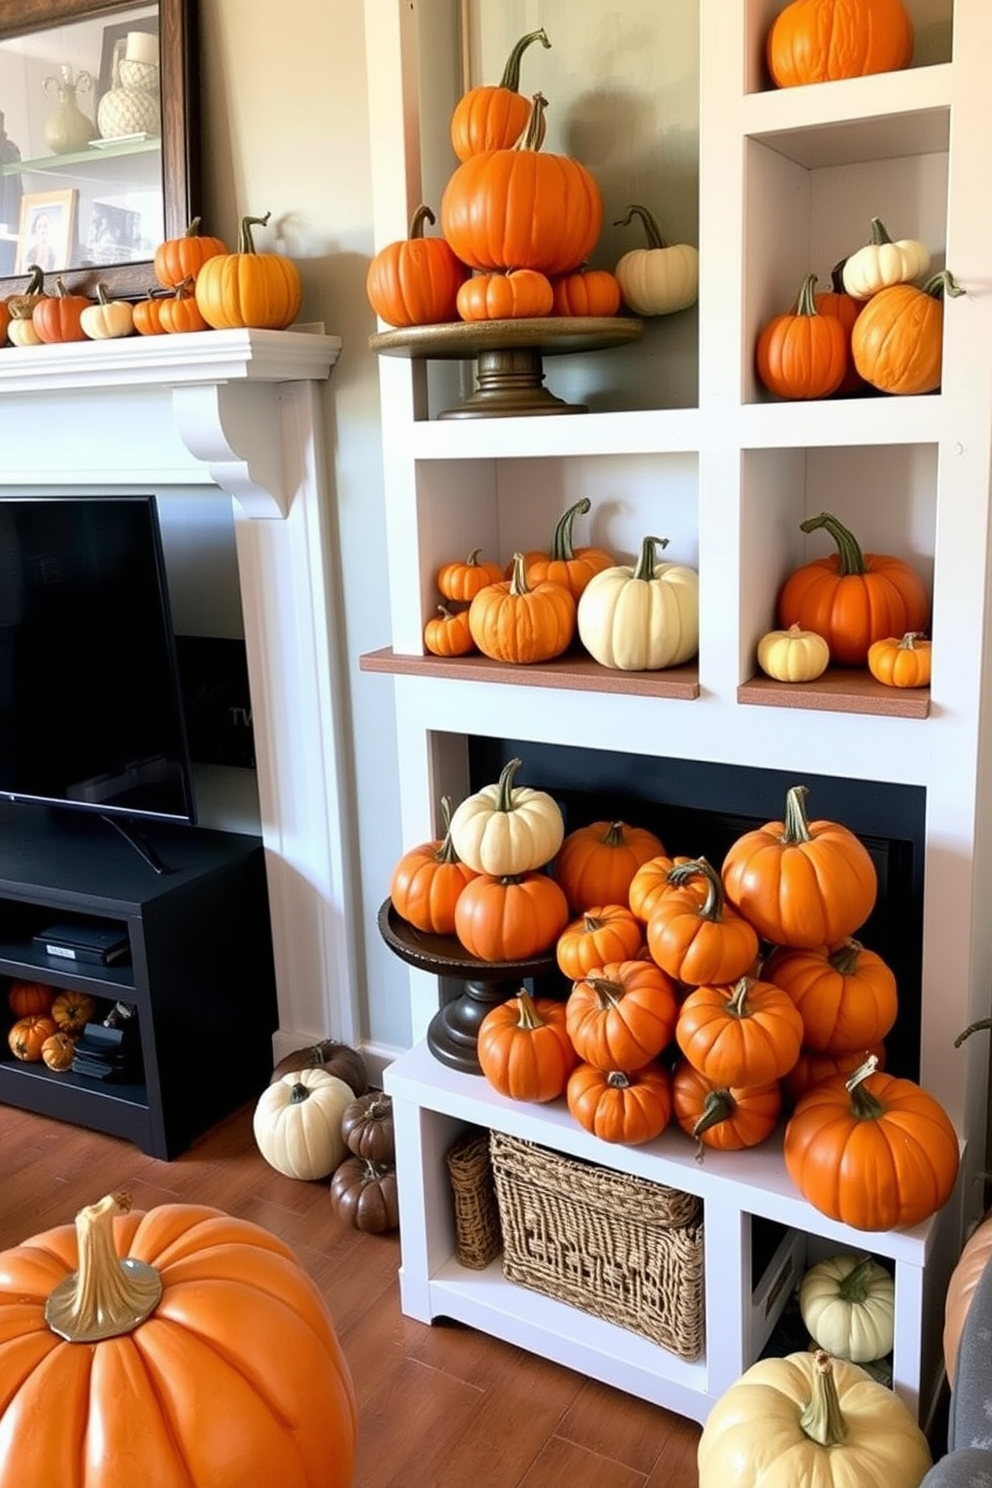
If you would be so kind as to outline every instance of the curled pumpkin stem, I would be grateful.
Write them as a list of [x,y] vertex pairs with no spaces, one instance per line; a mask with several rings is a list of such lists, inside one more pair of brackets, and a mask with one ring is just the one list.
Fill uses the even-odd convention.
[[52,1331],[72,1342],[91,1342],[132,1332],[155,1309],[162,1295],[162,1281],[156,1269],[142,1261],[119,1258],[114,1241],[114,1215],[131,1207],[130,1195],[111,1193],[80,1211],[76,1217],[78,1269],[59,1283],[48,1297],[45,1308],[45,1320]]

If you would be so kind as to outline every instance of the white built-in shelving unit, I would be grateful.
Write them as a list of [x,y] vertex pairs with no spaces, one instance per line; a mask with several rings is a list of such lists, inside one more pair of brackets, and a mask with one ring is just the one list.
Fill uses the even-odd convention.
[[[414,1317],[454,1316],[698,1419],[763,1345],[787,1280],[823,1250],[858,1245],[894,1263],[898,1299],[893,1385],[925,1420],[936,1396],[943,1283],[967,1222],[980,1210],[986,1153],[987,1038],[954,1049],[955,1033],[989,1010],[992,964],[987,629],[992,368],[992,200],[977,184],[992,177],[992,98],[984,72],[992,47],[992,10],[984,0],[908,0],[918,36],[913,67],[898,73],[780,91],[768,85],[763,40],[783,0],[671,0],[615,6],[432,0],[367,0],[376,246],[403,237],[414,206],[436,198],[453,166],[446,121],[465,79],[495,81],[515,37],[544,23],[553,49],[525,55],[523,87],[549,95],[549,147],[581,156],[601,181],[609,223],[632,201],[664,199],[668,237],[700,243],[699,310],[648,323],[637,347],[545,361],[548,385],[590,411],[553,418],[438,419],[471,384],[471,367],[380,357],[392,642],[362,665],[394,674],[405,845],[436,835],[440,795],[466,793],[469,737],[495,738],[915,787],[926,793],[919,1079],[947,1108],[963,1143],[960,1189],[940,1216],[911,1232],[863,1236],[831,1223],[800,1198],[785,1175],[778,1146],[696,1162],[692,1145],[675,1130],[644,1148],[612,1147],[582,1133],[559,1102],[546,1109],[501,1100],[482,1078],[446,1069],[419,1043],[386,1071],[398,1118],[403,1308]],[[629,1333],[517,1288],[494,1266],[480,1275],[457,1267],[444,1152],[461,1129],[475,1123],[701,1194],[705,1221],[706,1351],[690,1365]],[[423,655],[422,626],[434,608],[437,565],[480,545],[488,558],[545,545],[558,514],[583,495],[594,507],[578,538],[632,557],[645,531],[670,537],[666,557],[700,568],[699,661],[676,672],[635,678],[554,664],[538,669],[443,663]],[[881,216],[896,237],[921,237],[966,293],[946,303],[943,388],[926,397],[775,401],[757,385],[751,365],[758,327],[792,302],[804,272],[815,270],[825,288],[832,265],[866,238],[870,217]],[[834,677],[810,688],[768,689],[755,675],[755,641],[772,625],[777,588],[795,565],[826,550],[798,524],[825,508],[850,524],[867,549],[908,558],[933,588],[933,677],[929,695],[902,698],[864,678]],[[437,980],[417,969],[410,974],[415,1039],[421,1039],[437,1006]],[[759,1219],[781,1226],[782,1241],[761,1277],[752,1276],[752,1228]],[[608,226],[594,261],[610,267],[633,241]]]

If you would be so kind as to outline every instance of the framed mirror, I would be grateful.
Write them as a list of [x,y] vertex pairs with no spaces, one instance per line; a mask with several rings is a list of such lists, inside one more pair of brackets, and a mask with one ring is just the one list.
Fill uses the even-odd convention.
[[25,288],[30,264],[40,264],[50,293],[58,277],[73,291],[94,295],[101,282],[112,298],[142,298],[155,283],[152,262],[158,243],[184,233],[199,199],[199,130],[195,0],[0,0],[0,297]]

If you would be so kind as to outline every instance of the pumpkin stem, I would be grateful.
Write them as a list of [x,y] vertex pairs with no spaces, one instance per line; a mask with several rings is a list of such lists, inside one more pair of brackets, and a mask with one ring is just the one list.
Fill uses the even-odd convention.
[[196,216],[191,220],[186,229],[184,236],[189,237],[195,237],[199,235],[201,220],[201,216]]
[[808,273],[803,279],[799,291],[795,310],[793,313],[798,316],[813,316],[819,314],[816,306],[814,293],[817,282],[816,274]]
[[308,1087],[304,1083],[297,1081],[292,1087],[290,1094],[290,1105],[303,1104],[310,1096],[310,1092]]
[[346,1046],[342,1045],[331,1039],[322,1039],[305,1051],[304,1063],[298,1068],[316,1068],[327,1062],[336,1050],[343,1050]]
[[560,518],[555,527],[550,550],[552,560],[570,562],[575,557],[572,539],[572,529],[574,520],[577,515],[585,515],[590,509],[592,503],[585,496],[568,509]]
[[[507,762],[500,774],[494,810],[508,812],[514,809],[512,784],[515,774],[522,764],[522,760],[517,757]],[[522,555],[516,554],[515,560]]]
[[519,551],[513,554],[512,565],[512,574],[509,594],[517,597],[531,593],[530,587],[527,582],[525,555]]
[[519,92],[521,58],[526,49],[535,41],[540,41],[544,49],[550,49],[551,45],[544,28],[542,27],[524,35],[516,42],[507,59],[499,86],[515,92]]
[[867,1283],[873,1273],[875,1263],[871,1257],[863,1257],[837,1285],[837,1294],[840,1299],[851,1304],[862,1304],[868,1296]]
[[629,225],[635,216],[639,218],[643,225],[649,249],[662,249],[668,246],[661,232],[660,227],[655,216],[647,207],[636,204],[629,207],[625,217],[614,222],[613,226],[624,226]]
[[786,798],[784,829],[781,840],[783,844],[791,846],[811,841],[805,805],[809,792],[806,785],[798,785],[790,788],[787,793]]
[[881,220],[876,217],[872,217],[871,222],[869,242],[869,246],[879,246],[893,243],[891,237]]
[[974,1033],[992,1028],[992,1018],[986,1017],[970,1024],[954,1039],[954,1048],[960,1047],[962,1043]]
[[44,277],[44,272],[40,265],[33,264],[28,266],[30,276],[29,281],[23,293],[27,295],[39,294],[43,291]]
[[239,234],[238,252],[242,254],[251,254],[256,251],[251,230],[253,226],[259,225],[264,226],[268,224],[271,214],[271,210],[261,217],[246,216],[242,218]]
[[516,150],[540,151],[546,131],[545,111],[548,105],[545,96],[539,92],[533,95],[531,109],[527,124],[513,147]]
[[606,831],[600,840],[601,845],[608,848],[619,848],[624,846],[626,825],[622,820],[615,820],[610,823]]
[[668,874],[669,881],[678,886],[693,878],[702,877],[706,879],[706,897],[698,912],[699,918],[719,923],[723,916],[725,900],[720,877],[705,857],[701,857],[683,864],[674,865]]
[[110,304],[111,300],[105,284],[100,281],[97,286],[97,302],[104,306]]
[[[443,839],[435,854],[435,861],[439,863],[457,863],[461,861],[452,841],[450,829],[450,823],[452,807],[452,799],[447,795],[441,797],[441,808],[445,830]],[[439,610],[445,608],[439,606]]]
[[834,515],[828,512],[821,512],[818,516],[807,519],[800,523],[800,530],[807,533],[820,529],[825,529],[837,544],[839,557],[838,577],[866,574],[867,570],[862,549],[854,536]]
[[693,1126],[692,1135],[698,1139],[706,1131],[730,1118],[738,1106],[729,1089],[722,1087],[709,1091],[705,1097],[702,1113]]
[[940,298],[942,294],[957,298],[966,292],[958,286],[949,270],[944,269],[927,280],[922,287],[922,292],[934,298]]
[[846,295],[846,290],[843,281],[843,271],[847,260],[845,258],[838,261],[831,269],[831,278],[832,292],[841,295]]
[[410,222],[408,236],[411,240],[423,237],[423,230],[425,221],[433,226],[436,221],[435,215],[429,206],[421,204],[416,210]]
[[832,1358],[823,1350],[818,1350],[813,1357],[815,1365],[811,1400],[800,1414],[799,1425],[805,1435],[822,1447],[832,1447],[844,1442],[848,1435],[848,1428],[841,1409],[832,1370]]
[[829,965],[842,976],[849,976],[855,974],[859,957],[863,950],[863,945],[854,938],[848,937],[842,945],[828,957]]
[[132,1332],[156,1307],[162,1295],[162,1281],[156,1269],[141,1260],[119,1258],[114,1243],[114,1214],[131,1209],[130,1195],[108,1194],[94,1204],[84,1207],[75,1217],[79,1268],[60,1282],[49,1295],[45,1307],[45,1320],[51,1330],[71,1342],[91,1342]]
[[653,580],[656,563],[656,547],[666,548],[670,539],[651,536],[646,536],[642,541],[638,562],[632,573],[632,578],[647,581]]
[[599,999],[603,1010],[609,1007],[615,1007],[622,999],[624,995],[624,989],[621,983],[608,978],[594,976],[590,976],[585,979],[596,993]]
[[606,1078],[606,1084],[615,1089],[627,1089],[631,1087],[632,1081],[626,1073],[622,1071],[610,1071]]
[[517,994],[519,1013],[517,1028],[527,1031],[534,1031],[544,1026],[544,1021],[539,1014],[532,996],[522,986]]
[[742,1018],[749,1016],[749,1010],[746,1006],[747,996],[750,989],[754,984],[755,978],[745,975],[738,980],[726,1005],[726,1010],[731,1016]]
[[852,1097],[851,1111],[856,1120],[878,1120],[884,1113],[884,1107],[865,1087],[863,1082],[876,1071],[878,1064],[878,1055],[872,1054],[845,1080],[845,1085]]

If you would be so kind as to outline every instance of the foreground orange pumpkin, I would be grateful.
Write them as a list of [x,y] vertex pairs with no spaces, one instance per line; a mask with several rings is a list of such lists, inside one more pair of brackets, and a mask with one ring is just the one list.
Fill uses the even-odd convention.
[[825,638],[833,661],[843,665],[864,666],[871,646],[876,640],[926,630],[931,607],[924,583],[911,564],[891,555],[864,553],[854,535],[832,513],[824,512],[799,524],[804,534],[824,529],[836,544],[836,552],[802,565],[788,577],[779,594],[777,604],[779,622],[786,629],[794,623]]
[[874,678],[885,685],[903,688],[929,686],[931,678],[931,643],[914,632],[908,632],[900,639],[889,637],[875,641],[869,649],[867,658],[868,668]]
[[801,1049],[802,1021],[787,994],[771,983],[745,976],[734,987],[702,986],[690,992],[680,1008],[675,1034],[679,1048],[694,1068],[717,1086],[732,1088],[761,1085],[781,1079],[794,1065]]
[[0,1443],[0,1488],[219,1488],[241,1488],[248,1482],[280,1484],[280,1488],[351,1488],[357,1418],[351,1379],[325,1301],[287,1246],[260,1227],[199,1204],[167,1204],[148,1211],[119,1214],[112,1195],[80,1212],[75,1225],[49,1230],[0,1255],[0,1343],[4,1364]]
[[959,1162],[958,1140],[951,1121],[939,1103],[915,1082],[877,1072],[874,1055],[847,1079],[839,1076],[822,1082],[802,1098],[787,1126],[783,1144],[785,1164],[791,1178],[808,1202],[832,1219],[869,1231],[906,1228],[931,1216],[947,1202],[955,1185]]
[[61,279],[56,279],[56,295],[40,297],[35,301],[31,316],[33,327],[40,341],[49,344],[83,341],[87,339],[81,323],[82,313],[96,303],[88,297],[70,292]]
[[914,45],[914,26],[901,0],[793,0],[777,15],[768,33],[767,56],[769,70],[777,87],[786,87],[856,77],[907,68],[912,60]]
[[563,1094],[570,1074],[577,1062],[577,1057],[566,1030],[564,1004],[548,999],[533,999],[522,987],[517,996],[489,1010],[481,1021],[477,1038],[477,1055],[482,1072],[497,1091],[512,1099],[540,1102],[552,1101]]
[[932,277],[921,288],[907,282],[889,285],[870,297],[851,332],[851,351],[855,366],[862,378],[880,391],[892,394],[911,395],[928,393],[940,387],[942,371],[943,323],[943,297],[945,293],[955,296],[963,293],[946,270]]
[[805,804],[808,788],[800,784],[787,791],[784,821],[772,822],[737,839],[726,854],[722,872],[724,890],[728,900],[767,939],[776,945],[806,948],[838,944],[861,927],[873,909],[877,893],[877,873],[867,849],[848,828],[828,820],[808,821]]
[[755,357],[757,377],[768,390],[785,399],[816,399],[825,397],[837,390],[843,381],[848,367],[848,339],[838,319],[817,311],[814,295],[815,275],[809,274],[803,280],[795,307],[790,311],[774,316],[762,329],[758,338]]
[[207,324],[215,329],[245,328],[284,329],[295,320],[302,302],[302,285],[298,269],[291,259],[282,254],[256,252],[252,234],[252,227],[267,225],[271,214],[267,212],[263,217],[244,217],[241,222],[238,251],[232,254],[221,254],[208,258],[197,275],[195,283],[195,302]]

